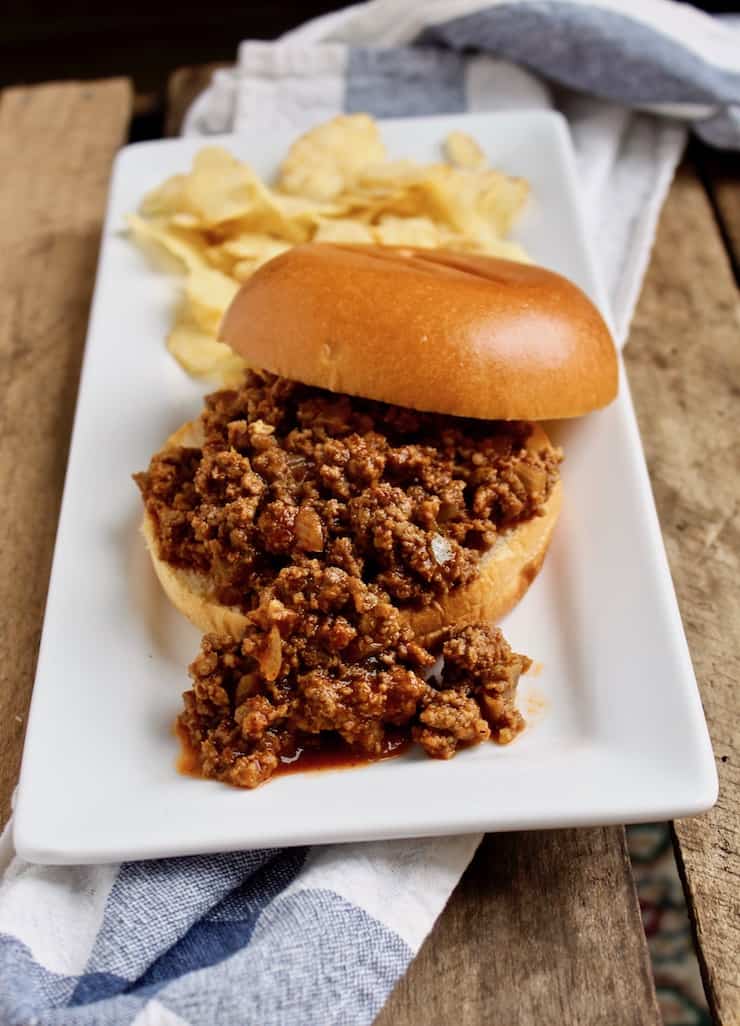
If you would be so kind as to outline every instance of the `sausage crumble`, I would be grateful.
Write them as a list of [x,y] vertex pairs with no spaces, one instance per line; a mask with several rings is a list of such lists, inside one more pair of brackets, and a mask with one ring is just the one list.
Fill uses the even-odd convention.
[[419,645],[384,591],[339,568],[302,556],[280,571],[249,616],[242,641],[207,634],[190,669],[192,688],[184,694],[185,708],[178,723],[196,754],[202,775],[251,789],[265,782],[302,748],[330,735],[340,737],[350,749],[369,759],[381,757],[389,737],[401,727],[432,757],[448,759],[460,748],[490,739],[507,744],[522,728],[524,722],[513,704],[517,682],[531,661],[511,650],[499,629],[486,626],[446,628]]
[[485,422],[421,412],[320,390],[264,372],[248,371],[242,388],[210,394],[201,418],[203,446],[171,448],[154,456],[147,472],[134,475],[156,529],[160,557],[171,565],[206,573],[220,602],[244,610],[247,622],[242,640],[207,634],[190,669],[192,683],[178,724],[204,775],[247,788],[257,787],[304,750],[338,738],[350,751],[368,759],[381,758],[398,736],[417,742],[431,757],[449,759],[459,749],[488,739],[507,744],[524,725],[514,703],[517,681],[531,661],[513,652],[499,630],[485,625],[446,628],[420,643],[399,614],[404,607],[421,607],[476,577],[480,559],[502,531],[541,513],[558,477],[559,450],[527,446],[533,427],[523,422]]
[[156,528],[161,559],[173,565],[208,573],[219,601],[249,612],[283,569],[305,555],[383,589],[398,606],[423,606],[476,577],[479,560],[501,531],[541,513],[558,476],[559,451],[547,447],[534,451],[525,447],[532,427],[524,422],[486,422],[422,412],[325,391],[264,372],[249,371],[241,389],[220,391],[208,396],[201,420],[205,438],[202,448],[169,449],[154,456],[147,471],[134,475]]

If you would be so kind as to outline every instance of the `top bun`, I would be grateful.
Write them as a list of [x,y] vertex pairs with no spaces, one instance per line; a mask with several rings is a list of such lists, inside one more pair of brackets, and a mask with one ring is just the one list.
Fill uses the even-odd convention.
[[611,402],[617,391],[617,362],[611,335],[597,309],[579,288],[565,278],[538,267],[489,257],[425,249],[315,243],[297,246],[263,265],[242,287],[224,317],[219,336],[251,365],[313,386],[421,410],[475,418],[539,420],[577,416]]

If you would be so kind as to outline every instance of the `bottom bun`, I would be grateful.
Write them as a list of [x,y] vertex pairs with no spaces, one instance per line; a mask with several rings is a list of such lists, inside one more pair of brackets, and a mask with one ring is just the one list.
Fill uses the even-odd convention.
[[[501,533],[492,547],[480,559],[478,576],[469,584],[455,589],[425,608],[400,610],[401,616],[421,638],[447,625],[462,625],[497,621],[513,608],[526,592],[542,566],[562,504],[562,482],[558,480],[544,508],[543,513]],[[160,558],[155,523],[149,514],[145,514],[141,528],[157,576],[168,598],[180,612],[205,634],[211,632],[229,635],[237,640],[244,633],[246,618],[241,609],[224,605],[214,599],[209,578],[200,572],[175,567]],[[201,422],[195,421],[183,426],[169,438],[164,448],[202,445]],[[540,445],[548,440],[543,430],[536,424],[530,444]]]
[[558,479],[544,508],[543,513],[501,533],[492,547],[480,559],[478,576],[468,584],[453,590],[430,605],[419,609],[401,610],[402,616],[420,638],[448,625],[462,625],[497,622],[520,601],[537,575],[543,563],[562,504],[562,483]]

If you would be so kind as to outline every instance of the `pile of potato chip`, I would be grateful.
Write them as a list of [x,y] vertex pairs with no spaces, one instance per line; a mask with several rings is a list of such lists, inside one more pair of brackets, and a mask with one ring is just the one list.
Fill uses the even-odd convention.
[[273,187],[266,186],[251,168],[220,147],[206,147],[196,154],[190,173],[174,175],[143,199],[138,214],[128,217],[129,235],[148,251],[173,257],[178,270],[186,275],[183,299],[167,343],[170,351],[189,373],[229,382],[241,375],[244,363],[216,338],[220,321],[236,290],[259,266],[295,244],[311,241],[439,247],[527,260],[521,246],[505,238],[528,195],[528,183],[488,167],[482,150],[471,136],[455,131],[444,142],[445,162],[423,165],[407,160],[389,160],[376,123],[369,115],[341,115],[307,132],[291,146]]

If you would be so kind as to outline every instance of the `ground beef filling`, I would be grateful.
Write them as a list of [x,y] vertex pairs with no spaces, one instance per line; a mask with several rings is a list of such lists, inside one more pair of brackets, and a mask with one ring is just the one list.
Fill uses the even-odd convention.
[[424,605],[476,577],[479,559],[502,531],[541,513],[558,475],[559,451],[527,449],[531,426],[525,423],[484,422],[424,413],[322,391],[263,372],[249,372],[241,389],[217,392],[205,399],[202,448],[173,448],[154,456],[147,472],[135,476],[157,533],[160,555],[168,563],[207,574],[220,601],[247,613],[243,640],[207,635],[190,670],[192,680],[178,724],[204,775],[252,789],[266,780],[305,747],[320,747],[332,737],[363,758],[379,758],[399,735],[419,743],[430,756],[449,759],[460,748],[489,739],[508,743],[524,725],[514,703],[517,682],[530,660],[512,652],[499,630],[486,626],[450,627],[419,644],[399,615],[399,608]]
[[449,759],[460,748],[491,738],[503,744],[513,739],[524,724],[513,704],[518,678],[530,666],[529,659],[513,652],[498,629],[486,626],[445,629],[420,646],[385,592],[345,570],[298,554],[293,563],[279,571],[248,617],[243,641],[207,634],[190,669],[193,685],[184,695],[185,707],[178,724],[197,756],[202,775],[252,789],[268,779],[303,746],[336,735],[353,751],[373,760],[383,754],[389,738],[402,729],[432,757]]
[[497,533],[541,513],[558,475],[559,452],[548,448],[533,452],[525,447],[532,428],[523,422],[486,422],[426,413],[327,392],[263,372],[249,372],[242,387],[209,395],[202,418],[205,440],[202,449],[178,448],[155,455],[147,471],[136,476],[147,510],[155,522],[161,558],[171,564],[208,573],[220,601],[250,611],[284,568],[307,555],[385,591],[398,606],[423,606],[475,577],[480,556],[494,543]]

